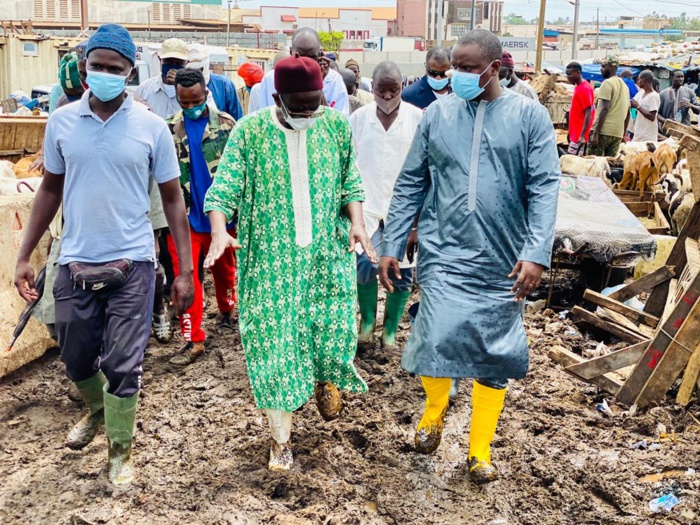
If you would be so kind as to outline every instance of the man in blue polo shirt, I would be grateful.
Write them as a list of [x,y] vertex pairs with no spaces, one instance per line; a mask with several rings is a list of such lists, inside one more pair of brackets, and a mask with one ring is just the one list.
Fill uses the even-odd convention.
[[180,262],[179,276],[173,283],[170,297],[180,314],[191,304],[194,286],[187,219],[178,181],[178,166],[172,139],[165,121],[136,102],[126,90],[127,81],[135,75],[136,48],[129,33],[121,25],[109,24],[101,26],[86,46],[88,90],[79,102],[59,108],[48,120],[45,136],[45,177],[37,193],[25,237],[18,256],[15,283],[22,298],[33,301],[38,297],[29,258],[62,202],[64,223],[58,273],[54,287],[56,330],[66,371],[79,389],[90,412],[70,431],[66,446],[79,450],[91,442],[104,421],[109,447],[109,479],[115,484],[129,483],[135,478],[130,456],[136,409],[140,389],[143,357],[149,334],[155,279],[155,256],[154,239],[148,215],[150,204],[148,189],[151,174],[158,184],[167,221],[176,243]]

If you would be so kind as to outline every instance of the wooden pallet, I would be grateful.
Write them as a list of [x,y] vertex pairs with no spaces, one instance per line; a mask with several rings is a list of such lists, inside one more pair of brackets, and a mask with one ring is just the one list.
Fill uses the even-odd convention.
[[[605,356],[587,360],[562,348],[555,348],[550,353],[550,357],[563,365],[568,372],[595,385],[612,394],[623,403],[645,407],[660,402],[676,380],[683,374],[683,379],[676,400],[680,404],[688,404],[696,387],[700,388],[700,244],[700,130],[688,131],[685,126],[673,123],[666,127],[670,135],[681,137],[681,145],[686,148],[689,163],[696,202],[684,227],[674,245],[665,266],[629,284],[607,297],[589,290],[585,292],[584,299],[603,309],[605,316],[598,315],[577,306],[571,312],[581,320],[628,342],[629,346]],[[623,303],[647,290],[650,294],[643,312],[629,307]],[[612,373],[632,366],[632,370],[624,380]]]

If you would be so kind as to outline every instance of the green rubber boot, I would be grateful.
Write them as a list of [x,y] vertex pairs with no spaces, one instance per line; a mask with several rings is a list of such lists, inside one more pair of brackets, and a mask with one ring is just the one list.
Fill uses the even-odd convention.
[[368,343],[371,341],[376,324],[378,289],[378,282],[376,279],[367,284],[358,284],[357,286],[359,307],[361,316],[359,333],[358,338],[358,343],[363,344]]
[[382,346],[387,349],[394,349],[396,346],[395,339],[399,324],[407,303],[410,297],[411,293],[410,289],[404,291],[396,289],[393,293],[387,293],[384,320],[384,327],[382,335]]
[[104,422],[103,407],[103,388],[107,383],[107,379],[100,370],[96,375],[88,379],[74,383],[89,410],[89,411],[73,428],[69,433],[65,445],[69,448],[75,450],[79,450],[85,447],[92,442]]
[[109,449],[109,477],[111,482],[116,485],[128,484],[134,480],[134,471],[131,459],[132,442],[138,397],[138,392],[128,398],[121,398],[108,393],[106,384],[104,390],[104,417]]

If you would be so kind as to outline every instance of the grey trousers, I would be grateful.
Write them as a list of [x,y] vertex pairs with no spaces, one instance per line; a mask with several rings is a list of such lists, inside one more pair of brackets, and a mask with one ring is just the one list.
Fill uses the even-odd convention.
[[75,382],[91,378],[101,369],[110,384],[108,392],[118,397],[129,397],[140,389],[144,353],[150,333],[155,281],[155,270],[153,262],[135,262],[134,267],[125,284],[117,290],[96,292],[75,287],[67,265],[60,265],[54,288],[56,330],[61,351],[61,359],[65,363],[68,376]]

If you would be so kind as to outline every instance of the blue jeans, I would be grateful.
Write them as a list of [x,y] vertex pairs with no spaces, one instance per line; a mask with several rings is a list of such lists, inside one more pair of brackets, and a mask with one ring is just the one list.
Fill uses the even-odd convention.
[[[368,284],[377,279],[378,275],[378,264],[373,264],[365,253],[357,254],[357,280],[358,284]],[[397,279],[391,270],[390,272],[392,282],[396,290],[406,291],[411,289],[413,278],[414,268],[401,268],[401,279]],[[381,221],[376,232],[372,235],[371,242],[378,254],[380,251],[383,238],[384,223]]]

